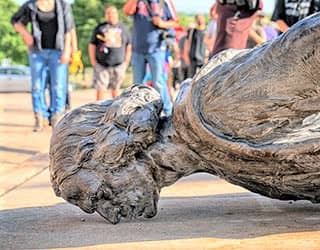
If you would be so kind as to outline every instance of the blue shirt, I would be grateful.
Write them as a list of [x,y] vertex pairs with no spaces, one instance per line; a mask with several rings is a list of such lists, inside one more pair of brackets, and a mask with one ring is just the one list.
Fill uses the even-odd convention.
[[[159,28],[152,23],[152,18],[144,1],[142,0],[138,0],[136,12],[133,17],[134,21],[132,43],[133,51],[139,53],[152,53],[160,50],[165,47],[165,43],[161,38],[162,29]],[[149,0],[150,6],[152,9],[154,14],[158,15],[165,21],[172,19],[173,17],[167,5],[164,2],[163,6],[160,6],[160,0]]]

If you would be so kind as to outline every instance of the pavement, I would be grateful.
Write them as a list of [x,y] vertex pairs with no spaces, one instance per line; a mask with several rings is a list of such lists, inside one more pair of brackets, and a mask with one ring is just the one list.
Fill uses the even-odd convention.
[[[125,220],[116,225],[109,224],[97,214],[87,214],[76,207],[55,196],[50,186],[48,167],[48,155],[51,130],[48,128],[40,133],[32,132],[33,119],[30,93],[0,93],[0,249],[157,249],[294,249],[320,249],[320,205],[304,201],[293,202],[273,200],[250,192],[240,187],[232,185],[216,177],[205,174],[197,174],[184,178],[173,185],[162,190],[157,217],[150,219],[139,218],[132,221]],[[75,107],[94,100],[95,92],[89,89],[72,92],[72,106]]]

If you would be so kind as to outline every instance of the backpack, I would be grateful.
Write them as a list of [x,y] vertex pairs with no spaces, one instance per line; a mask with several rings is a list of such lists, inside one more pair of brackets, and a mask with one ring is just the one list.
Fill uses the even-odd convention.
[[218,0],[220,4],[224,5],[227,4],[234,4],[238,6],[236,7],[242,7],[247,5],[249,8],[249,10],[256,10],[258,9],[260,5],[259,0]]

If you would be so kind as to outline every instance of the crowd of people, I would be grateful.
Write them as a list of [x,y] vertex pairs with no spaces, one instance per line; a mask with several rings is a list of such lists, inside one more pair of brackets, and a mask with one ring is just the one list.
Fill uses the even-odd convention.
[[[107,90],[114,99],[118,94],[127,69],[131,61],[134,84],[148,84],[154,87],[159,93],[163,103],[163,115],[171,116],[172,108],[173,90],[177,90],[183,80],[194,76],[207,61],[221,51],[230,48],[240,49],[251,48],[270,40],[274,39],[295,23],[309,15],[319,11],[320,5],[320,0],[276,0],[275,7],[271,19],[263,12],[263,0],[216,0],[208,11],[210,19],[208,25],[205,16],[199,13],[195,17],[194,22],[185,27],[181,27],[178,15],[172,0],[126,0],[122,10],[126,16],[132,16],[133,24],[131,33],[119,19],[119,10],[114,6],[110,5],[105,8],[105,21],[92,28],[92,35],[88,47],[89,58],[93,69],[93,84],[97,91],[96,100],[103,100]],[[59,117],[65,111],[68,76],[68,63],[71,71],[82,67],[78,47],[76,29],[70,5],[64,0],[29,0],[13,15],[11,21],[15,30],[20,33],[27,48],[32,77],[32,102],[35,119],[34,131],[41,131],[46,123],[54,127]],[[48,77],[50,78],[50,104],[46,105],[44,93]],[[31,22],[31,32],[25,27]]]

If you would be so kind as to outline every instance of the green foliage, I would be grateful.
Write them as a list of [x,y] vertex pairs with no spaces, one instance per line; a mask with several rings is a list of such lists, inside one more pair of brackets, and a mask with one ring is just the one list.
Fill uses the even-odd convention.
[[13,13],[17,11],[19,6],[12,0],[7,0],[5,1],[0,1],[0,59],[0,63],[4,58],[9,58],[12,63],[23,64],[27,64],[28,60],[27,59],[27,55],[25,46],[19,34],[15,32],[10,22],[10,19]]
[[185,13],[179,13],[179,17],[180,25],[185,28],[189,27],[188,26],[188,24],[193,23],[195,23],[195,20],[194,15]]

